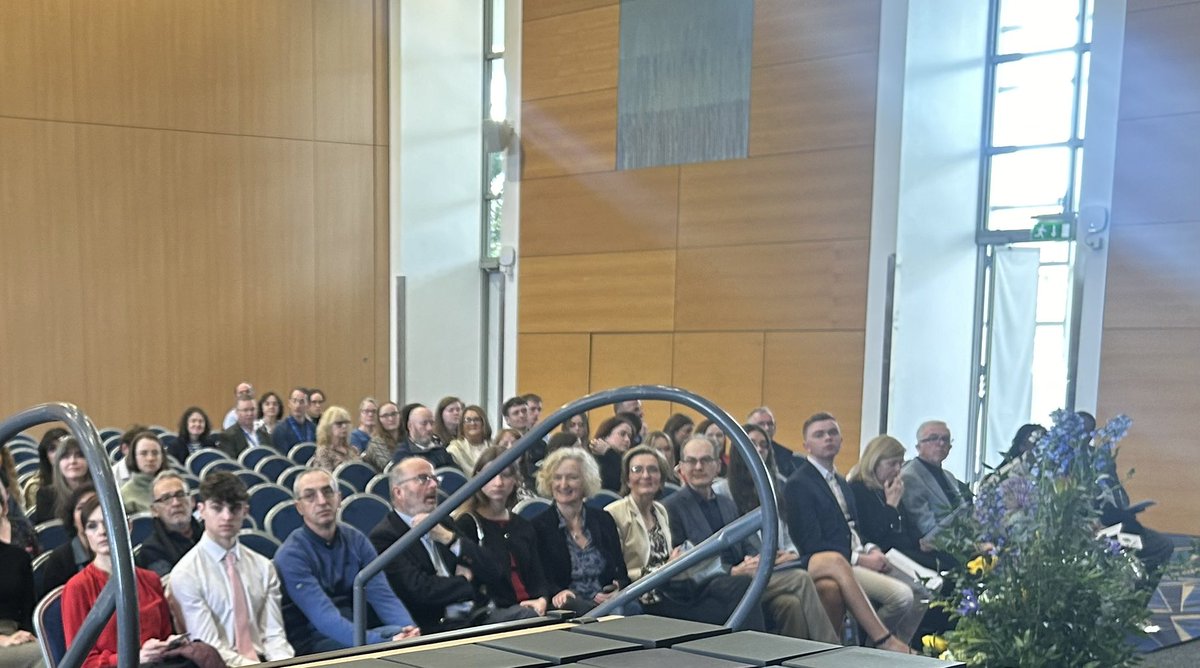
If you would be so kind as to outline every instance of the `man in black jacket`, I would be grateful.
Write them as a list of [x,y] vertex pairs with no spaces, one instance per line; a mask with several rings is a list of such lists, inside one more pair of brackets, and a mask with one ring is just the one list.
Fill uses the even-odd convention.
[[194,501],[186,482],[174,472],[164,471],[155,478],[152,488],[153,502],[150,510],[155,517],[153,530],[149,538],[144,541],[135,560],[137,566],[154,571],[161,577],[169,573],[175,565],[199,540],[203,533],[203,527],[192,515]]
[[[480,624],[507,621],[538,616],[529,608],[518,605],[499,609],[482,593],[478,595],[472,583],[477,573],[484,580],[497,578],[496,565],[486,558],[477,544],[459,539],[452,529],[439,525],[415,543],[384,570],[388,581],[424,632],[430,633]],[[423,457],[411,456],[399,462],[389,473],[389,489],[393,510],[371,532],[369,538],[380,554],[429,514],[437,504],[437,479],[432,465]]]

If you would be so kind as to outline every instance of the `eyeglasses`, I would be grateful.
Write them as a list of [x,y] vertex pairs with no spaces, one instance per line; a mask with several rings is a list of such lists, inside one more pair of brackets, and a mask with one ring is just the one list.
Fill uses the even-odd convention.
[[397,412],[392,412],[380,413],[378,416],[379,418],[384,419],[398,418],[400,414],[397,410]]
[[921,443],[935,443],[940,442],[948,446],[952,445],[953,441],[950,435],[934,434],[921,439],[920,440]]
[[659,475],[661,472],[659,467],[655,465],[635,465],[630,467],[630,472],[634,474],[640,474]]
[[347,420],[339,420],[332,423],[334,427],[343,427],[350,426],[351,422]]
[[378,410],[374,408],[366,408],[360,410],[360,413],[366,415],[374,415],[378,413]]
[[186,491],[181,490],[173,493],[163,495],[154,499],[153,498],[153,503],[160,504],[168,504],[174,501],[182,501],[191,495]]
[[475,416],[469,416],[462,419],[465,424],[482,424],[483,419]]
[[438,483],[438,479],[435,475],[422,473],[414,476],[397,481],[396,485],[400,485],[414,480],[418,481],[420,485],[424,486],[433,483]]
[[301,500],[307,503],[311,503],[315,501],[319,495],[326,499],[332,499],[336,497],[338,493],[332,486],[325,486],[320,488],[306,490],[298,496]]
[[713,464],[717,461],[714,457],[708,456],[698,458],[692,457],[685,457],[680,460],[680,463],[686,466],[694,466],[698,464],[702,466],[708,466]]

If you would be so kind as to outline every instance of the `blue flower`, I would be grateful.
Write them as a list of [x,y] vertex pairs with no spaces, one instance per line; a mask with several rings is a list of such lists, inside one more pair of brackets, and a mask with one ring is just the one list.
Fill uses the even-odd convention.
[[975,614],[979,609],[979,602],[975,591],[971,588],[965,588],[960,591],[961,597],[961,601],[956,611],[961,616],[969,616]]

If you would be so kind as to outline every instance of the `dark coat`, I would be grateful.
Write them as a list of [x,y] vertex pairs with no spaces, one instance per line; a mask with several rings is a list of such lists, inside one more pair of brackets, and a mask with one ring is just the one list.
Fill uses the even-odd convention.
[[[798,460],[794,471],[785,484],[784,495],[789,533],[800,554],[802,566],[807,567],[809,558],[815,553],[830,551],[838,552],[850,560],[851,534],[849,525],[831,489],[816,468],[807,460]],[[844,478],[837,474],[837,483],[841,488],[847,504],[850,517],[857,519],[857,510],[853,492]]]
[[488,559],[497,565],[498,577],[486,582],[477,576],[474,583],[477,588],[486,587],[486,592],[499,607],[508,607],[520,603],[511,579],[511,567],[514,560],[518,574],[530,599],[545,597],[549,600],[558,590],[552,591],[544,570],[538,550],[537,535],[532,523],[519,515],[513,514],[506,526],[485,518],[479,518],[479,525],[474,515],[464,514],[458,518],[457,525],[461,536],[470,541],[478,543],[482,532],[482,550]]
[[169,573],[174,566],[199,540],[203,534],[203,525],[195,519],[191,519],[191,539],[170,530],[156,517],[152,533],[143,543],[135,561],[137,566],[153,571],[161,577]]
[[[568,588],[571,582],[571,560],[566,536],[559,526],[560,514],[552,507],[533,519],[532,523],[536,531],[538,544],[547,578],[555,593]],[[584,525],[605,562],[605,566],[599,576],[599,581],[603,584],[615,581],[623,588],[630,583],[623,555],[622,547],[615,522],[610,515],[602,510],[584,508]]]

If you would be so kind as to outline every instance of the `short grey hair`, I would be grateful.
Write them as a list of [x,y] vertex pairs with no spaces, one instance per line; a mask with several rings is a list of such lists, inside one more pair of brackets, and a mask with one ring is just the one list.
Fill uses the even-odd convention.
[[916,437],[919,443],[922,434],[927,428],[935,425],[939,425],[949,430],[949,428],[946,422],[942,420],[926,420],[919,425],[916,433]]
[[190,487],[185,479],[180,474],[169,468],[162,471],[155,476],[152,482],[151,490],[161,482],[168,480],[177,480],[183,484],[186,489],[190,491]]
[[292,489],[293,497],[299,497],[299,482],[306,476],[313,473],[320,473],[326,475],[333,484],[334,490],[338,491],[339,487],[335,478],[329,471],[321,468],[308,466],[294,478]]

